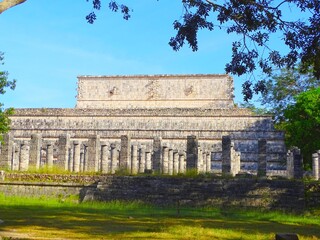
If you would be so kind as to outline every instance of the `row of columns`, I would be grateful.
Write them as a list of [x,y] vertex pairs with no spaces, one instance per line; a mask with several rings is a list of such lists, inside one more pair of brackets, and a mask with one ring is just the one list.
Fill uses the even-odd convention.
[[[20,141],[18,144],[13,142],[13,137],[10,133],[4,135],[4,142],[0,158],[0,167],[15,170],[25,171],[30,167],[39,168],[41,161],[41,149],[44,144],[46,147],[46,156],[45,163],[49,168],[54,166],[54,162],[58,168],[75,172],[91,172],[114,173],[118,170],[124,170],[134,174],[149,171],[171,175],[185,172],[187,170],[195,169],[198,173],[211,171],[211,152],[202,150],[199,146],[199,142],[197,136],[188,136],[186,152],[173,149],[163,143],[161,138],[158,137],[154,138],[152,147],[146,147],[146,145],[131,144],[131,140],[130,136],[126,135],[121,136],[120,148],[114,143],[109,143],[100,140],[99,136],[92,136],[85,142],[81,142],[77,140],[71,142],[69,134],[60,136],[57,143],[58,147],[58,153],[57,160],[54,161],[53,151],[54,151],[54,143],[49,141],[42,142],[41,134],[33,134],[30,141]],[[222,174],[228,174],[234,176],[240,172],[240,153],[235,151],[233,143],[230,136],[222,136]],[[287,152],[287,173],[288,177],[298,179],[303,177],[303,161],[299,149],[295,148]],[[267,175],[267,141],[264,139],[258,139],[258,162],[257,174],[260,178]],[[320,151],[313,155],[313,174],[315,179],[319,180],[319,161]]]

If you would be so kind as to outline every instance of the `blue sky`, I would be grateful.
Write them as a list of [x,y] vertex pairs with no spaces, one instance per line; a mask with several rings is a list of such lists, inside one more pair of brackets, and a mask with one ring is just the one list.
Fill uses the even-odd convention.
[[[170,37],[174,36],[175,32],[172,27],[172,23],[181,16],[182,10],[181,1],[163,0],[159,1],[151,0],[127,1],[129,5],[133,10],[132,17],[129,21],[123,20],[121,15],[105,10],[99,11],[97,20],[92,26],[86,22],[85,17],[92,9],[90,3],[84,0],[28,0],[27,2],[8,10],[0,15],[1,36],[0,41],[0,51],[5,52],[5,66],[0,66],[0,70],[8,70],[10,79],[14,78],[18,80],[16,90],[7,92],[0,100],[6,107],[25,108],[52,107],[67,108],[74,107],[76,102],[76,89],[77,75],[116,75],[151,74],[223,74],[225,64],[230,60],[231,52],[231,43],[240,37],[228,35],[218,30],[213,32],[201,31],[199,35],[199,52],[192,52],[187,45],[180,51],[174,52],[168,44]],[[241,84],[244,77],[240,78],[234,77],[236,101],[242,101]]]

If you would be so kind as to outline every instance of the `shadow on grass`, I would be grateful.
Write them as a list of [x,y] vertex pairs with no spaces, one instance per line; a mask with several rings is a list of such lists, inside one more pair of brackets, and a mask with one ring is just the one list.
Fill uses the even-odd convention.
[[0,225],[0,231],[9,231],[13,229],[17,231],[26,231],[34,233],[37,237],[45,235],[49,238],[58,236],[64,238],[100,238],[104,236],[119,238],[155,238],[156,235],[158,239],[174,238],[179,239],[186,238],[185,234],[189,235],[190,239],[199,234],[203,237],[210,237],[214,232],[223,231],[227,233],[222,235],[218,239],[235,239],[231,232],[235,233],[242,239],[248,239],[256,234],[260,234],[268,239],[277,232],[294,232],[308,239],[316,239],[320,238],[320,224],[289,223],[277,222],[271,217],[265,216],[261,212],[261,216],[251,216],[239,214],[233,214],[227,211],[223,212],[217,210],[212,212],[203,210],[203,217],[201,210],[197,214],[183,209],[178,217],[175,209],[167,209],[142,207],[129,209],[107,209],[84,206],[80,205],[70,206],[49,207],[41,205],[25,206],[4,206],[0,208],[0,219],[4,220],[4,223]]

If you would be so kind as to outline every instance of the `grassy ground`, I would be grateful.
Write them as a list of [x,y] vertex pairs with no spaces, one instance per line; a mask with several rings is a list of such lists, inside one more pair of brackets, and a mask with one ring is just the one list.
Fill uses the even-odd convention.
[[6,197],[0,195],[0,220],[0,235],[5,239],[220,239],[224,240],[233,239],[274,239],[275,232],[293,232],[299,234],[299,239],[320,239],[320,218],[317,212],[307,214],[303,216],[297,216],[273,212],[267,212],[212,209],[197,209],[191,208],[178,210],[174,208],[158,208],[135,202],[131,203],[114,202],[110,203],[87,203],[77,204],[75,200],[41,199]]

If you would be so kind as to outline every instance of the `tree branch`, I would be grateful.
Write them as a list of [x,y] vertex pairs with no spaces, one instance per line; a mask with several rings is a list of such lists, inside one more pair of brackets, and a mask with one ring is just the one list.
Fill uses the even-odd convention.
[[23,3],[28,0],[2,0],[0,3],[0,14],[9,9],[10,8]]

